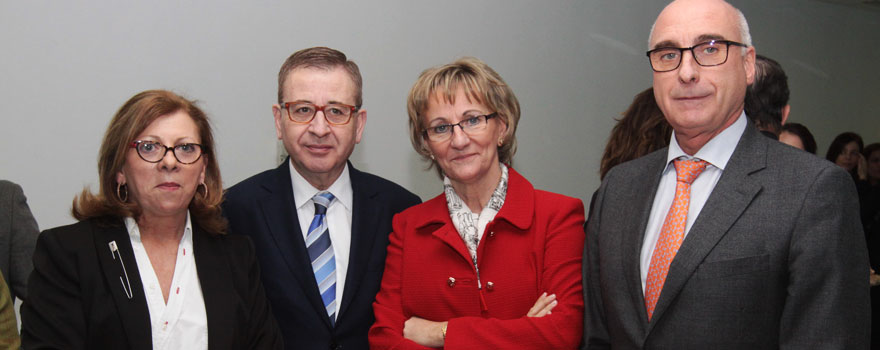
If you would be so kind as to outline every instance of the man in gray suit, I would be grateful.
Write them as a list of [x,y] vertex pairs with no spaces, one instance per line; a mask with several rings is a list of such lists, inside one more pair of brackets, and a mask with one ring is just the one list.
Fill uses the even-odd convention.
[[27,280],[33,268],[32,263],[32,256],[39,232],[37,224],[29,208],[20,185],[4,180],[0,180],[0,270],[5,278],[13,301],[17,297],[25,301],[27,294]]
[[853,349],[868,347],[870,330],[867,259],[854,184],[847,174],[835,165],[762,136],[743,113],[746,86],[753,81],[755,53],[743,14],[722,0],[678,0],[667,6],[656,20],[649,43],[655,97],[674,131],[669,147],[611,169],[602,183],[587,231],[584,261],[585,305],[585,349],[767,349],[788,348]]

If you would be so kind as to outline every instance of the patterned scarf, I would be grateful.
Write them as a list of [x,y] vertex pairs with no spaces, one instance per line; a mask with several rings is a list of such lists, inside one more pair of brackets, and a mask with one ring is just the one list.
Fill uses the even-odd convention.
[[480,214],[474,214],[463,201],[455,192],[448,177],[444,176],[444,191],[447,202],[449,213],[454,226],[465,243],[471,256],[475,269],[477,266],[477,248],[488,223],[492,221],[504,203],[506,195],[508,182],[508,168],[503,164],[499,163],[502,173],[500,181],[486,205],[482,210]]

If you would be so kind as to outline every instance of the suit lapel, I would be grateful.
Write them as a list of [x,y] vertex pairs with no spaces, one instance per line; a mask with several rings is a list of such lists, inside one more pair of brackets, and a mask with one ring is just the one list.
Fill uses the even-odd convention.
[[[130,239],[125,227],[120,221],[119,225],[108,227],[95,226],[94,231],[96,252],[103,275],[110,290],[130,346],[134,349],[152,349],[152,343],[150,317],[138,269]],[[119,254],[112,254],[110,247],[110,242],[115,242]],[[131,298],[128,297],[129,293],[126,289],[130,290]]]
[[291,273],[298,282],[298,286],[303,289],[303,293],[324,321],[328,328],[332,326],[326,313],[312,269],[311,264],[299,224],[293,193],[290,175],[289,159],[283,163],[276,169],[274,178],[262,185],[269,193],[261,203],[261,207],[269,232],[277,246],[277,253],[283,257]]
[[376,191],[366,183],[362,173],[356,169],[349,163],[349,170],[353,193],[351,236],[349,260],[342,300],[337,318],[338,319],[344,314],[358,290],[365,273],[377,235],[383,234],[387,236],[391,232],[378,232],[381,205],[375,202]]
[[[662,174],[667,165],[666,161],[667,147],[648,156],[655,158],[648,161],[649,166],[639,179],[650,179],[650,181],[636,181],[623,187],[628,190],[627,195],[633,198],[624,202],[633,206],[631,212],[640,215],[627,223],[632,226],[621,231],[626,235],[621,241],[622,246],[619,251],[623,252],[623,267],[630,301],[635,308],[638,319],[644,324],[648,324],[647,313],[644,306],[644,295],[641,282],[641,251],[648,222],[653,204],[654,197],[657,191]],[[618,215],[616,212],[609,215]]]
[[[672,262],[653,316],[652,321],[658,320],[683,288],[687,281],[715,246],[720,241],[763,187],[761,185],[749,180],[750,175],[766,166],[766,151],[768,139],[763,136],[749,123],[742,136],[723,173],[689,232]],[[648,331],[649,333],[656,322],[651,322]]]
[[208,325],[208,341],[210,349],[228,349],[233,343],[235,331],[234,315],[229,312],[235,308],[229,306],[235,304],[234,288],[229,278],[231,272],[228,266],[224,264],[225,252],[219,244],[218,240],[211,237],[194,224],[193,229],[193,252],[205,306]]

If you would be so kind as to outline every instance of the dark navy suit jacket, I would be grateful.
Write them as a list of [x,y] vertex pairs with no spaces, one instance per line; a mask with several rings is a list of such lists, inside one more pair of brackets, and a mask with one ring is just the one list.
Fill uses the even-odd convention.
[[223,213],[229,220],[231,233],[249,235],[255,244],[266,293],[282,333],[285,349],[368,349],[367,333],[374,320],[372,305],[381,283],[392,216],[421,201],[418,197],[400,186],[382,178],[356,170],[349,162],[349,170],[353,192],[353,206],[349,265],[341,304],[334,327],[325,311],[311,267],[311,262],[304,242],[295,207],[288,159],[277,168],[255,175],[228,189]]

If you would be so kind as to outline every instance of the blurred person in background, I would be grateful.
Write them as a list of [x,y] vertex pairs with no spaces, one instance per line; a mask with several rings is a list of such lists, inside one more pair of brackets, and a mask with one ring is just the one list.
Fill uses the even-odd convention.
[[817,148],[816,142],[812,134],[806,126],[798,123],[787,123],[782,126],[782,130],[779,137],[779,141],[813,154],[816,154]]
[[638,158],[665,147],[669,144],[672,128],[666,120],[662,112],[657,105],[654,95],[653,88],[648,88],[635,96],[631,104],[623,114],[622,118],[618,120],[611,132],[600,163],[600,179],[604,179],[608,171],[615,166],[624,162]]
[[756,54],[755,63],[755,81],[747,87],[744,110],[746,114],[763,134],[774,139],[779,139],[780,133],[790,113],[789,96],[789,88],[787,82],[787,76],[779,63],[768,57]]
[[0,350],[17,350],[20,346],[20,338],[15,315],[14,304],[14,299],[10,297],[10,293],[4,278],[0,277]]
[[10,295],[13,301],[17,297],[22,300],[27,299],[27,280],[33,268],[32,261],[32,256],[39,231],[38,226],[30,210],[25,196],[21,187],[14,183],[0,179],[0,269],[9,288]]
[[841,167],[849,173],[855,181],[866,179],[864,160],[862,155],[863,143],[861,136],[852,132],[845,132],[836,136],[829,147],[825,158]]

